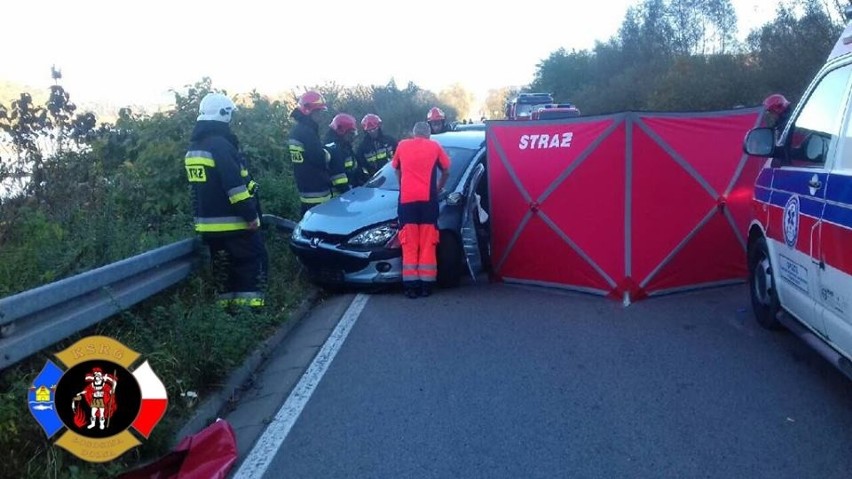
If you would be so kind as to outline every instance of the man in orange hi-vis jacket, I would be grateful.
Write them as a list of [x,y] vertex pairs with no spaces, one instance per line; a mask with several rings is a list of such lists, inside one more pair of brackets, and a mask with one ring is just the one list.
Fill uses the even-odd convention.
[[[425,122],[418,122],[413,129],[413,138],[400,141],[392,159],[392,167],[396,169],[400,182],[400,197],[398,211],[401,228],[399,237],[402,248],[403,272],[403,282],[406,296],[410,298],[429,295],[437,278],[437,267],[436,248],[439,238],[437,224],[439,208],[438,203],[438,192],[443,189],[449,176],[450,159],[439,143],[430,139],[430,126]],[[439,170],[441,175],[436,184],[436,176]]]

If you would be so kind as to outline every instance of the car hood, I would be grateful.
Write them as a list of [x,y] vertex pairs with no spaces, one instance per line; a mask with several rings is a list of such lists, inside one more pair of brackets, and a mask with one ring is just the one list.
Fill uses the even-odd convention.
[[313,208],[300,223],[303,230],[310,231],[316,231],[340,235],[350,234],[362,228],[380,223],[396,220],[399,195],[398,191],[375,188],[358,187]]

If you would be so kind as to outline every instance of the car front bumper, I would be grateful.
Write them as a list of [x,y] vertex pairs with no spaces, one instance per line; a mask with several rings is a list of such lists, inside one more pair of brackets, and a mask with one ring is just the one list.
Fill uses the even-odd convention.
[[313,244],[308,240],[290,239],[290,248],[313,281],[322,284],[344,284],[363,285],[396,283],[402,280],[402,272],[401,249],[379,248],[368,250],[352,250],[340,247],[336,245],[323,242]]

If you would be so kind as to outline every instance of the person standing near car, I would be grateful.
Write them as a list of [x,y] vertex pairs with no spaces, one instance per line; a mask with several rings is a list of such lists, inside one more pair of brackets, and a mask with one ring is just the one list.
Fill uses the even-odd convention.
[[331,156],[329,167],[332,182],[333,192],[335,196],[342,194],[352,188],[362,185],[366,180],[366,176],[356,159],[353,147],[354,139],[357,133],[357,122],[354,116],[344,113],[340,113],[334,117],[329,126],[329,130],[325,147]]
[[[300,198],[302,217],[311,208],[332,198],[332,179],[329,171],[330,155],[324,148],[319,133],[319,121],[322,115],[328,108],[322,95],[315,91],[308,91],[299,98],[297,107],[291,112],[291,117],[296,121],[289,134],[288,147],[291,161],[293,165],[293,171]],[[342,179],[338,177],[337,182],[345,181],[345,174]]]
[[357,150],[357,157],[362,163],[368,177],[372,177],[378,170],[392,158],[398,144],[397,140],[385,134],[382,130],[382,120],[377,114],[366,114],[360,122],[366,134],[360,143]]
[[[400,185],[398,212],[400,226],[399,239],[402,247],[403,283],[406,296],[410,298],[430,295],[437,278],[437,266],[436,249],[439,239],[437,224],[439,211],[438,194],[444,187],[449,177],[450,159],[440,144],[430,139],[430,126],[425,122],[417,122],[412,130],[413,138],[404,140],[399,143],[392,160],[392,167],[396,169]],[[439,170],[441,175],[436,184],[436,175]]]
[[450,126],[446,120],[446,117],[443,111],[439,107],[434,107],[429,110],[426,119],[430,128],[431,134],[440,134],[451,130]]
[[259,230],[261,213],[257,192],[257,184],[253,181],[239,152],[239,141],[231,131],[229,125],[236,107],[229,97],[219,93],[209,93],[201,101],[196,124],[190,138],[190,145],[185,156],[185,168],[188,180],[192,188],[195,230],[209,248],[214,265],[218,268],[223,262],[227,273],[227,283],[220,293],[218,298],[220,306],[243,305],[253,307],[264,306],[264,295],[262,291],[268,268],[267,252]]

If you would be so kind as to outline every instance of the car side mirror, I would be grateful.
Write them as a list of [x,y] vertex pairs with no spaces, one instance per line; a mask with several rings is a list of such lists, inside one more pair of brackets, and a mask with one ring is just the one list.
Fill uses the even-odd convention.
[[743,147],[745,153],[751,156],[764,157],[769,157],[773,156],[775,145],[775,133],[773,129],[769,128],[754,128],[747,133]]

